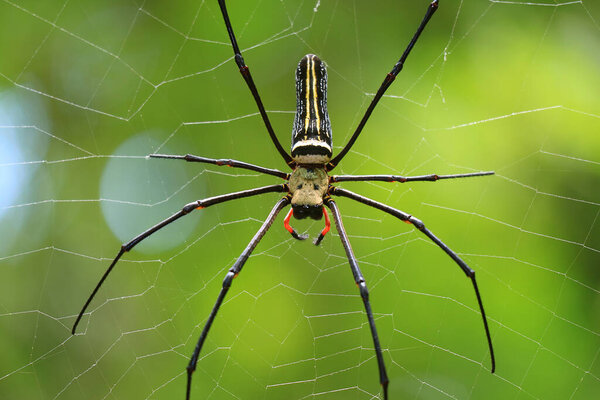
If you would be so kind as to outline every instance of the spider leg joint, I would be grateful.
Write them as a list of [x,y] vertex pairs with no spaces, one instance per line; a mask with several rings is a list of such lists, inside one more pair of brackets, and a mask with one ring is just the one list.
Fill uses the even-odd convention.
[[191,213],[190,212],[197,208],[201,208],[202,206],[199,201],[198,201],[187,204],[182,208],[182,212],[185,214]]
[[245,64],[245,62],[242,55],[238,53],[236,54],[235,55],[235,61],[236,63],[240,68],[241,71],[243,69],[248,70],[248,68]]
[[360,291],[360,294],[364,301],[368,300],[369,298],[369,292],[365,282],[363,278],[362,280],[357,283],[358,286]]
[[406,221],[412,224],[420,230],[423,230],[425,227],[424,223],[420,220],[412,216],[409,216],[408,220]]
[[236,274],[234,271],[230,270],[226,275],[223,281],[223,286],[224,288],[228,288],[230,287],[233,280],[235,278]]

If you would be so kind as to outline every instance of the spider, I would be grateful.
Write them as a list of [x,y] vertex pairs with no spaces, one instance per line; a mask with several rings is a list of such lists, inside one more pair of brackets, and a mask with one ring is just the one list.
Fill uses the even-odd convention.
[[218,1],[233,50],[236,64],[254,99],[272,142],[290,169],[290,173],[229,159],[214,159],[190,155],[152,154],[148,157],[180,160],[241,168],[284,179],[285,183],[266,186],[212,197],[195,201],[184,206],[181,210],[122,245],[117,255],[99,281],[78,315],[72,329],[73,335],[88,306],[121,256],[150,235],[193,211],[228,201],[273,192],[286,193],[274,206],[258,231],[225,276],[220,292],[202,331],[187,367],[186,400],[190,398],[192,376],[205,340],[223,301],[234,279],[241,271],[244,265],[281,210],[291,204],[291,208],[284,220],[284,226],[296,240],[304,240],[308,235],[300,235],[289,223],[292,216],[298,219],[311,218],[316,220],[325,219],[325,227],[313,243],[318,246],[330,228],[330,221],[326,207],[331,211],[356,284],[363,302],[373,341],[384,400],[388,399],[388,376],[370,303],[368,289],[351,246],[343,224],[338,206],[331,196],[342,196],[380,210],[414,226],[450,256],[472,282],[483,322],[491,359],[491,373],[495,371],[495,359],[490,333],[474,271],[462,259],[427,228],[422,221],[407,213],[350,191],[331,185],[336,182],[359,181],[408,182],[459,178],[492,175],[492,171],[447,175],[434,174],[408,177],[396,175],[329,175],[348,152],[357,139],[380,99],[402,69],[405,61],[425,27],[438,7],[438,0],[434,0],[429,4],[424,17],[400,59],[386,76],[349,141],[333,159],[331,126],[327,110],[327,73],[325,63],[315,55],[309,54],[301,59],[295,72],[297,101],[297,108],[293,125],[290,155],[283,149],[274,132],[248,67],[245,63],[236,40],[224,0]]

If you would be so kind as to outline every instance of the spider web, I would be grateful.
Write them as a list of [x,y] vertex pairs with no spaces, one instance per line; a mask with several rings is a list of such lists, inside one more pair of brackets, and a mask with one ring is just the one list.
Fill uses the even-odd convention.
[[[122,243],[196,199],[280,182],[274,178],[239,170],[145,158],[153,152],[232,158],[284,170],[285,166],[269,140],[250,95],[234,65],[231,48],[216,2],[0,1],[0,187],[0,399],[184,399],[187,362],[228,270],[280,196],[270,194],[215,206],[192,214],[149,238],[123,257],[89,308],[75,336],[69,334],[78,311]],[[496,374],[490,374],[490,358],[472,285],[456,265],[423,235],[393,218],[344,198],[337,201],[368,286],[390,380],[390,399],[589,399],[600,393],[600,251],[599,130],[600,11],[594,1],[463,1],[443,1],[396,82],[386,93],[361,137],[335,173],[443,174],[495,170],[493,177],[411,184],[345,183],[344,187],[416,215],[476,270],[498,360]],[[192,384],[193,399],[381,399],[372,341],[361,301],[335,228],[319,247],[290,238],[279,216],[233,285],[204,346]],[[337,152],[350,136],[380,83],[405,47],[424,13],[427,1],[375,2],[262,0],[227,2],[238,40],[281,142],[287,144],[295,107],[293,69],[302,55],[315,52],[329,67],[329,108]],[[323,222],[295,221],[296,229],[317,236]]]

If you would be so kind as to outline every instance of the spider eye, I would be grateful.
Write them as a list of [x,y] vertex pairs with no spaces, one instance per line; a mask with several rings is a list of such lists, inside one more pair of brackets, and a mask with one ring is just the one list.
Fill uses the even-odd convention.
[[320,185],[314,184],[314,190],[319,190],[320,187],[318,186]]
[[299,184],[297,187],[297,189],[301,189],[302,188],[302,184]]

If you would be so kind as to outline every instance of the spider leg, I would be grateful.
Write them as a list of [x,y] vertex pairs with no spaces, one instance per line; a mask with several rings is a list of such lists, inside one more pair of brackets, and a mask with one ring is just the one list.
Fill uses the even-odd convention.
[[253,96],[270,137],[278,151],[285,161],[290,167],[294,165],[294,162],[292,158],[283,148],[276,136],[262,102],[257,89],[254,83],[248,67],[245,63],[238,45],[228,14],[225,2],[225,0],[219,0],[219,4],[224,20],[235,55],[235,61],[245,81]]
[[360,134],[370,116],[380,99],[402,69],[405,61],[423,30],[438,7],[438,0],[433,0],[429,6],[424,17],[412,39],[399,60],[392,69],[386,76],[352,136],[346,145],[337,156],[332,159],[327,165],[327,170],[329,171],[336,167],[350,149]]
[[290,209],[290,210],[284,220],[284,226],[286,230],[288,230],[292,236],[294,238],[298,240],[304,240],[308,238],[308,234],[298,234],[297,232],[289,223],[290,220],[293,215],[293,209]]
[[277,170],[255,165],[240,161],[228,159],[214,159],[197,156],[189,154],[185,155],[150,154],[148,157],[154,158],[179,159],[191,162],[197,162],[217,165],[218,166],[224,166],[234,167],[251,170],[257,172],[282,178],[288,180],[290,174]]
[[251,240],[234,264],[229,270],[224,279],[222,288],[219,294],[211,312],[205,324],[187,367],[187,378],[186,400],[190,400],[191,384],[192,375],[196,368],[200,352],[217,313],[230,287],[233,280],[240,272],[253,251],[272,224],[277,215],[281,209],[288,205],[290,201],[287,196],[279,200],[273,208],[268,216],[258,231]]
[[327,233],[329,232],[330,228],[330,220],[327,212],[324,206],[323,208],[323,215],[325,219],[325,226],[319,235],[313,242],[313,244],[318,246],[324,238]]
[[354,279],[360,291],[360,294],[364,305],[368,320],[375,349],[378,364],[380,383],[383,388],[384,400],[388,399],[387,391],[389,380],[387,376],[385,365],[374,319],[369,300],[369,294],[365,280],[358,265],[357,261],[352,249],[341,218],[338,206],[328,195],[324,200],[325,204],[331,209],[336,226],[350,265]]
[[385,212],[413,225],[422,232],[439,247],[455,261],[471,281],[475,292],[483,322],[489,348],[491,361],[491,372],[494,373],[495,369],[495,357],[490,333],[487,320],[482,301],[477,284],[475,276],[475,271],[468,266],[460,257],[430,231],[427,229],[422,221],[409,214],[379,202],[344,189],[338,188],[332,186],[330,190],[330,194],[346,197]]
[[330,182],[332,183],[336,182],[355,181],[372,181],[395,182],[403,183],[417,181],[435,181],[445,179],[463,178],[493,175],[494,171],[488,171],[484,172],[480,172],[460,174],[442,175],[433,174],[417,176],[408,176],[408,177],[397,175],[336,175],[330,176]]
[[217,196],[195,201],[184,206],[181,210],[137,236],[127,243],[122,245],[117,255],[103,275],[84,305],[77,317],[72,329],[72,334],[75,334],[77,327],[87,308],[106,279],[124,253],[129,251],[140,242],[162,228],[197,209],[200,209],[231,200],[248,197],[271,192],[288,192],[288,187],[284,183],[277,185],[271,185],[253,189],[236,192]]

